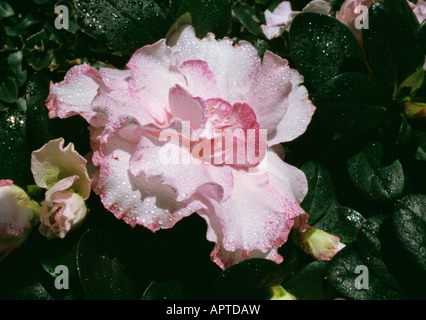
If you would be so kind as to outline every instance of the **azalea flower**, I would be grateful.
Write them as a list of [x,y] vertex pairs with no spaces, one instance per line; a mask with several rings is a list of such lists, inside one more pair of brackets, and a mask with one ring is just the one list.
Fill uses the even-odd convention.
[[0,261],[5,259],[8,254],[22,245],[29,236],[32,226],[38,219],[40,212],[40,207],[35,201],[31,200],[25,191],[13,184],[13,181],[9,180],[0,180]]
[[425,20],[426,20],[426,1],[420,0],[418,0],[416,4],[413,3],[409,1],[408,2],[413,11],[417,18],[420,24]]
[[[277,6],[273,12],[266,10],[265,13],[266,25],[261,25],[261,28],[266,37],[270,40],[274,38],[278,37],[285,31],[289,31],[291,23],[295,16],[301,12],[292,10],[290,1],[283,1]],[[329,14],[330,10],[330,6],[326,1],[320,0],[313,0],[306,5],[302,10],[302,12],[313,12],[325,14]]]
[[[276,251],[287,239],[291,229],[304,230],[307,226],[307,215],[299,205],[307,193],[307,181],[302,171],[284,162],[279,144],[295,139],[305,131],[315,110],[303,85],[303,78],[297,71],[290,68],[287,61],[266,50],[262,61],[253,45],[245,41],[234,44],[228,37],[217,41],[212,33],[200,40],[191,26],[185,26],[167,40],[163,39],[154,44],[145,46],[134,53],[124,71],[105,66],[98,70],[86,64],[73,67],[62,82],[51,85],[47,104],[50,118],[82,115],[90,125],[93,165],[98,168],[93,175],[93,189],[100,197],[105,208],[132,226],[141,225],[153,231],[171,228],[179,221],[196,211],[208,224],[207,239],[216,244],[210,256],[222,269],[247,258],[267,258],[279,263],[284,259]],[[215,138],[222,142],[222,129],[231,129],[243,134],[233,136],[232,142],[243,140],[253,131],[255,144],[244,143],[242,148],[225,147],[219,150],[218,165],[200,146],[217,146]],[[251,151],[259,157],[257,163],[229,163],[229,150],[244,158]],[[178,160],[167,165],[161,160],[164,151]],[[188,156],[193,160],[189,164],[179,161]],[[171,139],[162,139],[165,131]]]
[[87,212],[85,201],[90,195],[90,182],[86,166],[87,161],[76,152],[72,143],[71,143],[64,148],[64,140],[61,138],[49,142],[39,149],[32,153],[32,158],[31,167],[36,184],[40,187],[47,189],[45,199],[41,204],[41,210],[39,232],[49,239],[57,237],[64,238],[71,230],[80,226],[85,219]]

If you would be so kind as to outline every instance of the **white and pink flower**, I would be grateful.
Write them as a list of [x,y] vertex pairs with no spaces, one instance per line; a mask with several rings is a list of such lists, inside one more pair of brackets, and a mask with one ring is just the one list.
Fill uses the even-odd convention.
[[279,37],[285,31],[289,31],[292,21],[296,15],[302,12],[313,12],[320,13],[328,15],[331,9],[329,5],[326,1],[320,0],[313,0],[306,5],[301,11],[293,11],[291,7],[291,1],[284,1],[279,4],[272,12],[270,10],[266,10],[264,14],[266,21],[266,25],[261,25],[262,30],[267,39],[271,40],[271,39]]
[[[241,41],[235,45],[229,37],[217,41],[211,33],[203,39],[196,38],[193,28],[187,25],[168,40],[164,39],[140,49],[132,56],[125,71],[103,66],[98,70],[86,64],[73,67],[62,82],[51,85],[47,104],[50,118],[64,118],[79,114],[88,120],[93,153],[92,160],[97,169],[93,175],[93,189],[100,197],[106,209],[132,226],[141,225],[155,231],[172,227],[183,218],[197,212],[208,224],[207,239],[216,243],[211,257],[222,269],[247,258],[262,257],[279,263],[283,259],[276,250],[287,240],[290,231],[295,228],[303,230],[307,227],[307,215],[299,205],[307,193],[307,181],[302,171],[284,162],[277,152],[280,143],[293,140],[305,131],[315,110],[302,83],[304,78],[296,71],[290,68],[287,61],[267,50],[261,60],[256,49],[249,42]],[[217,129],[237,129],[245,134],[239,136],[243,141],[249,129],[255,131],[257,143],[233,151],[244,156],[252,148],[259,157],[258,163],[236,163],[208,161],[202,151],[192,152],[204,142],[214,143]],[[185,155],[198,160],[188,164],[176,162],[167,166],[159,159],[165,147],[179,157]],[[165,141],[159,137],[167,129],[179,138]],[[184,134],[186,130],[200,132],[196,136]],[[261,129],[266,131],[267,135],[261,134]]]
[[26,192],[17,186],[10,180],[0,180],[0,261],[4,259],[8,254],[22,245],[29,235],[32,227],[38,220],[40,212],[40,207],[36,202],[30,199]]
[[32,158],[31,167],[36,184],[40,187],[47,189],[45,199],[41,204],[41,208],[39,232],[49,239],[58,237],[63,239],[71,230],[80,226],[85,219],[87,212],[85,201],[90,196],[90,181],[86,167],[87,161],[76,152],[72,143],[71,143],[64,148],[64,140],[61,138],[49,142],[39,149],[32,153]]

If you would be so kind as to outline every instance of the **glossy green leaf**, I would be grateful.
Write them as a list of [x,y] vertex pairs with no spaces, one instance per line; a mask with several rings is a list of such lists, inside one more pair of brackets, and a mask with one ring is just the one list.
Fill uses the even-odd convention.
[[426,293],[423,286],[419,285],[426,282],[426,220],[425,216],[426,202],[426,196],[419,194],[409,195],[402,199],[396,207],[390,219],[385,220],[380,230],[381,250],[383,260],[400,286],[404,289],[404,293],[409,297],[415,299],[426,299]]
[[365,72],[365,66],[361,50],[355,38],[350,30],[343,24],[334,18],[321,14],[307,12],[299,14],[294,19],[290,31],[290,46],[292,54],[297,70],[304,76],[306,85],[311,88],[316,89],[335,76],[344,72]]
[[32,176],[30,170],[30,163],[27,149],[26,128],[26,117],[24,112],[16,111],[1,112],[0,114],[0,179],[11,179],[16,184],[23,188],[32,182]]
[[382,245],[380,239],[380,230],[384,220],[389,217],[386,215],[375,215],[365,221],[362,226],[357,238],[357,251],[364,264],[385,284],[397,291],[402,291],[402,289],[390,272],[387,266],[383,261],[382,252],[381,253]]
[[269,260],[261,259],[250,259],[238,263],[230,267],[221,273],[216,282],[217,289],[221,296],[235,299],[242,298],[252,297],[262,293],[263,290],[268,290],[272,287],[281,284],[284,275],[279,265]]
[[178,12],[178,17],[182,16],[184,13],[189,12],[192,18],[192,23],[196,31],[197,36],[201,38],[205,36],[208,32],[212,32],[219,38],[225,35],[228,30],[232,17],[231,6],[227,0],[182,0]]
[[77,253],[77,260],[79,276],[87,299],[104,300],[127,300],[136,298],[134,285],[130,277],[126,274],[124,266],[117,257],[117,249],[112,242],[113,240],[109,235],[103,234],[99,231],[89,229],[81,238],[78,244]]
[[183,290],[181,284],[175,280],[167,282],[161,281],[153,281],[148,287],[145,291],[143,295],[142,300],[181,300],[183,297]]
[[403,198],[396,208],[392,218],[393,225],[395,229],[397,238],[400,240],[400,244],[415,263],[424,270],[426,270],[426,195],[410,195]]
[[34,75],[29,81],[26,89],[27,105],[27,124],[26,129],[28,140],[28,144],[31,151],[39,149],[46,143],[54,138],[53,134],[50,132],[49,128],[50,124],[48,116],[48,112],[45,101],[48,95],[49,81],[46,79],[38,75]]
[[342,133],[354,133],[366,131],[376,127],[380,125],[386,111],[385,105],[386,99],[381,87],[370,77],[366,75],[358,73],[345,73],[335,77],[319,88],[314,97],[314,103],[317,107],[318,114],[328,126],[332,129]]
[[165,14],[158,4],[153,0],[107,1],[109,0],[73,0],[74,4],[82,29],[106,45],[122,53],[129,55],[133,54],[136,50],[145,45],[153,43],[165,36],[168,26],[168,22]]
[[392,289],[379,280],[371,270],[367,269],[356,269],[364,266],[364,262],[361,260],[356,251],[352,246],[348,246],[343,249],[330,261],[326,276],[329,282],[334,288],[338,292],[346,298],[358,300],[396,300],[403,299],[406,297]]
[[405,180],[403,168],[399,160],[395,159],[388,160],[384,159],[384,147],[379,143],[372,142],[360,153],[354,156],[348,160],[348,164],[349,174],[351,179],[359,191],[366,197],[379,203],[388,203],[397,199],[401,196],[404,189]]
[[390,88],[392,93],[397,85],[411,74],[424,63],[424,55],[419,48],[419,44],[416,39],[418,26],[418,21],[409,5],[407,1],[393,0],[386,0],[383,2],[374,2],[369,11],[369,29],[363,29],[363,44],[365,52],[370,68],[377,79],[382,83]]
[[314,226],[319,229],[339,237],[341,242],[345,244],[349,244],[355,241],[359,230],[364,221],[364,217],[356,211],[350,208],[338,205],[335,205],[326,213],[322,219],[317,222]]
[[333,205],[336,200],[335,198],[333,181],[326,167],[317,162],[308,162],[302,166],[301,169],[306,175],[308,182],[308,193],[305,197],[301,205],[304,210],[309,214],[309,224],[313,225],[320,220]]
[[308,264],[303,267],[291,278],[283,283],[282,285],[284,289],[292,294],[299,300],[325,300],[333,297],[334,291],[326,280],[325,274],[329,263],[329,261],[316,261]]

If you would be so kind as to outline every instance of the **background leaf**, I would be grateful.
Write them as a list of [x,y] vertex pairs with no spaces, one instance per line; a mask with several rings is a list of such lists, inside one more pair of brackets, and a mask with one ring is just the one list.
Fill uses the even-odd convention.
[[128,1],[124,0],[111,1],[105,0],[74,0],[74,5],[82,28],[91,35],[108,46],[126,55],[130,55],[145,44],[157,42],[167,32],[168,22],[165,14],[158,4],[152,0],[132,0]]
[[293,20],[290,31],[290,48],[297,70],[304,76],[306,85],[312,90],[314,90],[338,74],[351,71],[356,72],[365,72],[365,66],[362,54],[359,46],[351,31],[344,25],[336,19],[321,14],[306,12],[297,15]]
[[366,131],[376,127],[380,125],[386,111],[385,105],[386,98],[380,86],[371,78],[365,74],[355,73],[344,73],[335,77],[319,88],[313,99],[314,103],[317,107],[317,111],[325,123],[332,129],[342,133],[354,133]]
[[384,164],[384,147],[379,143],[373,143],[369,144],[362,152],[349,159],[348,164],[349,173],[352,180],[360,192],[366,197],[372,200],[380,203],[387,202],[391,202],[397,199],[401,196],[404,189],[404,172],[401,164],[398,159],[388,161]]

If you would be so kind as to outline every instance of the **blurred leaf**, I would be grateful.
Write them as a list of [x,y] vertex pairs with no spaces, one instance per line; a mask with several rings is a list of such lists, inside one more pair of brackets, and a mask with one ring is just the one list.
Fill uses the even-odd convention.
[[306,85],[311,88],[316,89],[335,76],[344,72],[365,72],[366,70],[362,53],[357,41],[350,30],[346,26],[336,19],[322,14],[306,12],[298,15],[294,18],[290,31],[290,46],[292,54],[297,70],[304,76]]
[[29,28],[34,25],[41,22],[41,21],[34,17],[34,15],[30,13],[26,15],[22,18],[18,19],[19,22],[14,24],[13,26],[4,26],[6,34],[11,37],[13,37],[26,36],[29,32]]
[[246,29],[251,33],[256,36],[262,36],[263,34],[262,30],[257,22],[253,20],[252,16],[250,16],[247,12],[247,8],[250,9],[248,6],[242,3],[239,3],[233,7],[233,11],[235,16]]
[[0,100],[7,103],[12,103],[16,101],[18,97],[18,87],[15,79],[11,77],[8,77],[1,83],[0,88]]
[[378,203],[388,203],[392,202],[400,197],[404,189],[405,180],[403,168],[399,160],[397,159],[389,163],[383,163],[384,159],[384,147],[379,143],[372,142],[360,153],[349,159],[348,164],[349,176],[359,191],[366,197]]
[[366,75],[358,73],[345,73],[335,77],[319,88],[314,98],[314,103],[317,107],[317,112],[330,128],[342,133],[350,133],[366,131],[376,127],[381,124],[384,115],[386,111],[384,106],[386,102],[385,96],[379,85],[370,77]]
[[4,1],[0,1],[0,21],[4,18],[10,17],[14,15],[14,11],[12,7],[6,2]]
[[175,280],[169,282],[153,281],[148,287],[145,291],[143,295],[142,300],[181,300],[183,297],[183,292],[181,284]]

